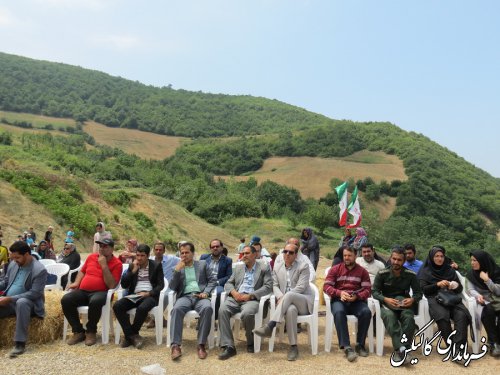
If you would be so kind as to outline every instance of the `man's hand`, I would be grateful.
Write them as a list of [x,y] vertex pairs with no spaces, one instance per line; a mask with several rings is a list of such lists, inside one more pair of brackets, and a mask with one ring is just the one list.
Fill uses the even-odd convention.
[[351,302],[349,301],[350,295],[348,292],[343,291],[341,291],[340,298],[342,302]]
[[208,294],[206,293],[201,293],[193,295],[197,298],[201,299],[205,299],[208,298]]
[[412,298],[406,298],[401,301],[402,307],[407,308],[411,307],[413,305],[414,301],[414,299]]
[[250,301],[251,297],[250,294],[240,294],[240,301],[238,302],[245,302]]
[[151,293],[146,291],[142,291],[140,292],[136,293],[144,298],[151,296]]
[[103,270],[105,268],[107,267],[107,259],[104,255],[100,254],[98,257],[98,262]]
[[71,284],[67,285],[67,289],[76,289],[80,286],[76,283],[69,283]]
[[183,260],[179,261],[175,267],[175,271],[179,272],[180,271],[185,268],[185,264]]
[[393,308],[397,308],[400,307],[399,302],[399,300],[393,298],[385,297],[384,299],[384,303],[388,306]]
[[9,297],[5,296],[7,297],[0,297],[0,306],[6,306],[11,303],[12,299],[13,298]]
[[476,298],[478,304],[483,305],[485,304],[485,301],[483,295],[478,295]]
[[481,271],[479,275],[480,277],[485,283],[489,281],[489,276],[487,272]]
[[135,259],[132,263],[132,268],[131,272],[135,274],[136,273],[138,272],[139,268],[140,268],[139,263],[137,259]]

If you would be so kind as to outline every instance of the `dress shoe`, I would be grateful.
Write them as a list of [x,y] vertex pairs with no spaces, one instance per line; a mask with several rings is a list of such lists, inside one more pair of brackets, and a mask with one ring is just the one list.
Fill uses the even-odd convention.
[[272,332],[271,328],[267,325],[260,327],[253,330],[253,333],[261,337],[270,337],[272,336]]
[[81,332],[79,333],[73,333],[72,337],[67,341],[67,344],[70,345],[74,345],[81,342],[85,340],[86,337],[85,332]]
[[129,338],[133,346],[137,349],[141,349],[143,347],[144,341],[143,343],[143,339],[139,334],[135,334],[137,335],[134,335]]
[[345,350],[345,354],[348,361],[351,362],[355,361],[357,359],[358,355],[354,349],[352,347],[348,346]]
[[223,351],[219,354],[218,358],[221,360],[225,360],[236,355],[237,353],[235,348],[231,346],[226,346]]
[[357,353],[362,357],[368,357],[369,353],[368,352],[365,348],[364,346],[357,344],[355,348],[356,353]]
[[248,345],[247,346],[247,353],[253,353],[255,352],[254,345],[252,344]]
[[198,351],[198,357],[201,359],[206,359],[207,355],[206,349],[204,344],[200,344],[199,343],[197,353]]
[[15,358],[20,355],[22,355],[25,351],[25,343],[16,343],[15,347],[10,351],[9,356],[11,358]]
[[298,348],[296,345],[292,345],[294,346],[291,346],[288,352],[288,353],[287,357],[288,361],[295,361],[298,357]]
[[172,345],[171,350],[171,358],[172,360],[176,360],[182,356],[181,348],[177,345]]
[[125,337],[120,340],[120,346],[121,348],[125,348],[131,346],[132,344],[130,340],[127,338]]
[[87,332],[85,336],[85,344],[86,346],[90,346],[95,345],[97,341],[96,337],[96,333]]

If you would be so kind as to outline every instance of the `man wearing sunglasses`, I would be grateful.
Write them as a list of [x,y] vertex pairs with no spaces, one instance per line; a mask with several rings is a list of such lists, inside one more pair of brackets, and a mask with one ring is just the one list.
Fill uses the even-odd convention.
[[270,337],[275,326],[285,320],[290,346],[287,358],[290,362],[296,360],[298,356],[297,339],[297,315],[309,315],[313,311],[314,293],[309,284],[309,280],[310,276],[308,264],[297,259],[299,248],[293,244],[287,244],[282,252],[284,261],[277,264],[272,272],[273,282],[273,292],[277,300],[277,304],[276,309],[268,324],[254,330],[254,333],[262,337]]

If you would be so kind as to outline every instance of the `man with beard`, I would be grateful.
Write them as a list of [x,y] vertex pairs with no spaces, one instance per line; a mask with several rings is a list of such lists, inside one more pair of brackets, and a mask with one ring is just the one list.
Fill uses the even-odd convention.
[[[415,272],[403,267],[405,260],[405,251],[401,248],[393,248],[391,255],[391,266],[379,272],[375,278],[372,290],[372,296],[380,302],[381,306],[381,317],[387,330],[391,337],[393,346],[395,353],[394,358],[396,362],[400,362],[405,356],[406,347],[400,341],[404,333],[409,340],[407,345],[410,345],[416,328],[413,307],[416,306],[422,297],[422,292]],[[408,363],[412,358],[407,353],[405,362]],[[410,297],[410,288],[413,293]]]

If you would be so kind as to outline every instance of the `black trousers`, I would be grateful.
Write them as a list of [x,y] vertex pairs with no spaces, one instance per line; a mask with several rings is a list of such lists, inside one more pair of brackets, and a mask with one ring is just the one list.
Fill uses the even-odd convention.
[[[132,301],[127,298],[122,298],[116,302],[113,306],[114,313],[121,326],[126,338],[128,338],[134,335],[138,334],[151,309],[158,305],[158,301],[152,297],[147,297],[135,302]],[[136,307],[136,311],[133,323],[130,323],[130,317],[127,311]]]
[[484,326],[487,333],[488,338],[488,342],[493,344],[494,343],[500,344],[500,311],[495,311],[491,305],[492,304],[488,304],[484,306],[481,315],[481,321]]
[[86,328],[86,331],[90,333],[97,333],[97,324],[99,321],[101,316],[102,308],[106,303],[107,291],[101,291],[93,292],[76,289],[64,295],[61,301],[62,309],[65,316],[72,328],[72,333],[80,333],[85,331],[81,322],[77,308],[80,306],[88,306],[88,320]]

